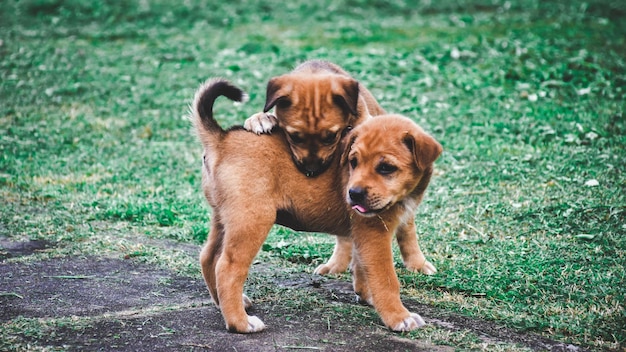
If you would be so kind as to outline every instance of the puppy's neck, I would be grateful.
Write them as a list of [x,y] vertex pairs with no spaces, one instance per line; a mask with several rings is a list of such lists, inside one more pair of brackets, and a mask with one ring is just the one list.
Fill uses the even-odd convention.
[[408,197],[397,204],[401,209],[399,218],[400,220],[400,224],[404,224],[411,219],[412,219],[420,202],[412,197]]

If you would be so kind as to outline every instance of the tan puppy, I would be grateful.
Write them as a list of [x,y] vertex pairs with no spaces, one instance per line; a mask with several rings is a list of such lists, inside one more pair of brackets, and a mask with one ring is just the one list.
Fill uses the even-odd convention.
[[192,106],[192,118],[204,150],[202,177],[203,191],[213,210],[210,233],[200,255],[201,269],[209,291],[222,313],[229,331],[244,333],[262,331],[265,326],[258,317],[246,315],[245,308],[252,303],[242,292],[251,263],[275,222],[298,230],[330,233],[354,242],[354,288],[361,298],[374,306],[386,326],[395,331],[413,330],[424,324],[420,316],[407,310],[400,301],[399,284],[393,265],[391,243],[394,232],[405,221],[412,218],[432,175],[432,164],[441,152],[441,145],[408,119],[398,116],[383,116],[372,119],[356,128],[347,136],[349,144],[342,156],[339,149],[327,171],[314,178],[308,178],[298,170],[289,157],[290,150],[281,129],[274,134],[257,136],[240,129],[223,130],[213,118],[212,109],[215,99],[222,94],[235,101],[245,97],[242,91],[223,80],[209,81],[197,91]]
[[[375,116],[385,113],[369,91],[340,67],[327,61],[311,60],[303,63],[287,74],[272,78],[267,84],[266,100],[263,112],[252,116],[244,124],[244,128],[257,133],[269,133],[276,124],[286,131],[292,156],[299,169],[308,176],[317,176],[328,168],[343,135],[350,129],[371,115]],[[275,116],[266,113],[275,107]]]
[[[312,60],[303,63],[290,73],[272,78],[268,83],[264,112],[253,115],[245,121],[244,128],[257,133],[268,133],[277,125],[286,132],[292,158],[300,171],[310,177],[314,177],[324,172],[330,165],[343,135],[369,117],[386,113],[369,91],[339,66],[326,61]],[[413,271],[419,271],[426,274],[434,274],[437,268],[424,257],[417,241],[413,218],[399,228],[396,236],[406,269]],[[342,237],[337,237],[336,245],[332,255],[328,262],[317,267],[314,273],[321,274],[332,274],[346,271],[351,260],[351,242]],[[275,116],[266,112],[275,107]]]

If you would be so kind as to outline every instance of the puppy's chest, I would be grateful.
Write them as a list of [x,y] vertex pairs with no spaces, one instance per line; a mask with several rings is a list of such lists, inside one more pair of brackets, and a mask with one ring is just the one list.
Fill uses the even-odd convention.
[[405,224],[407,221],[412,220],[417,208],[419,204],[419,200],[409,197],[405,199],[399,204],[400,206],[397,211],[397,214],[400,224]]

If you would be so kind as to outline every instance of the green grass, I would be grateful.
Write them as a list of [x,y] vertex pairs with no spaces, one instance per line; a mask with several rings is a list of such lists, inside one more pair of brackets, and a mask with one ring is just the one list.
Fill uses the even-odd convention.
[[[626,117],[626,7],[619,1],[491,1],[471,0],[422,2],[361,0],[280,3],[272,0],[211,4],[197,0],[174,5],[166,1],[91,2],[74,0],[7,1],[0,3],[0,235],[17,239],[35,238],[58,242],[57,255],[106,252],[157,261],[197,276],[195,259],[160,257],[149,248],[137,245],[147,238],[202,243],[208,228],[208,209],[199,189],[200,151],[185,114],[195,89],[208,76],[228,77],[250,93],[251,102],[238,106],[219,101],[217,111],[223,125],[238,124],[263,106],[266,80],[289,70],[305,58],[327,59],[342,65],[370,89],[387,110],[407,115],[428,129],[445,147],[427,196],[417,215],[417,228],[424,251],[440,270],[434,277],[410,274],[399,268],[405,296],[591,348],[618,349],[626,345],[626,175]],[[330,256],[333,238],[316,234],[302,236],[277,227],[264,247],[263,254],[290,261],[309,271]]]

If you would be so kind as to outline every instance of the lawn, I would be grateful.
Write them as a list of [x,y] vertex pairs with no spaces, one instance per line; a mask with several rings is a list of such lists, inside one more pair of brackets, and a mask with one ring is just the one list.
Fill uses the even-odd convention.
[[[436,1],[393,0],[291,1],[260,0],[223,2],[150,0],[146,1],[7,0],[0,3],[0,236],[18,240],[30,238],[56,243],[55,249],[39,256],[110,255],[148,261],[200,279],[196,258],[154,251],[146,241],[165,239],[201,245],[207,235],[209,211],[200,191],[200,148],[187,119],[188,107],[196,87],[208,77],[225,76],[250,93],[250,102],[240,105],[218,101],[217,115],[223,125],[241,124],[247,116],[262,109],[268,78],[287,72],[304,59],[325,59],[338,63],[369,88],[385,109],[413,118],[445,146],[426,197],[415,218],[424,254],[438,267],[438,274],[429,277],[405,271],[396,257],[403,297],[596,350],[623,350],[626,346],[626,106],[626,4],[621,1],[452,0]],[[322,234],[300,234],[276,226],[260,254],[310,272],[332,254],[333,238]],[[429,331],[406,334],[421,339]]]

